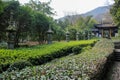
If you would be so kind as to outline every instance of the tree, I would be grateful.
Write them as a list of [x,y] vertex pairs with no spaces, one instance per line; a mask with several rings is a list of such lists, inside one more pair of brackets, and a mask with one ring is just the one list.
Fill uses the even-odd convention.
[[3,10],[3,4],[2,0],[0,0],[0,14]]
[[77,30],[76,29],[72,27],[72,28],[69,29],[70,35],[70,39],[72,40],[76,40],[76,36]]
[[15,46],[18,46],[18,43],[21,38],[23,38],[23,35],[26,36],[28,35],[24,35],[30,31],[30,27],[32,22],[31,18],[32,19],[31,15],[32,17],[31,12],[32,12],[31,8],[30,8],[27,6],[20,6],[19,2],[17,1],[8,1],[6,2],[3,3],[6,4],[6,5],[3,10],[3,11],[0,15],[0,20],[1,24],[0,22],[0,28],[1,32],[5,34],[6,32],[6,28],[8,27],[10,19],[10,13],[13,12],[13,21],[17,22],[16,23],[16,26],[17,28],[15,42]]
[[[34,2],[36,1],[30,0],[33,2],[31,3],[35,5],[35,7],[31,6],[28,4],[24,5],[20,5],[18,1],[14,0],[8,0],[4,2],[3,2],[5,6],[6,7],[4,7],[2,12],[0,12],[0,39],[0,41],[2,37],[3,38],[6,32],[5,32],[7,27],[8,27],[10,19],[10,13],[13,12],[13,21],[17,22],[16,23],[17,28],[15,40],[15,46],[18,46],[19,41],[22,40],[26,40],[28,35],[29,37],[30,35],[31,41],[32,39],[37,40],[41,43],[43,43],[46,39],[46,33],[48,29],[49,25],[55,26],[52,24],[54,24],[53,19],[49,16],[47,16],[52,14],[51,8],[49,6],[50,2],[46,3]],[[0,3],[1,5],[1,0]]]
[[60,40],[65,40],[65,33],[64,29],[60,26],[58,21],[57,20],[53,20],[52,22],[52,26],[54,34],[53,36],[53,40],[62,41]]
[[30,8],[27,6],[20,6],[19,9],[16,19],[17,25],[17,29],[15,43],[17,44],[15,44],[17,47],[20,39],[23,40],[24,39],[25,40],[28,35],[31,31],[32,21],[32,12],[31,8]]
[[42,12],[43,14],[50,15],[54,15],[53,11],[52,13],[53,10],[54,9],[50,7],[51,0],[47,2],[40,2],[39,0],[35,0],[34,2],[34,0],[30,0],[30,2],[26,5],[30,6],[33,10],[39,11],[37,12]]
[[1,36],[3,40],[4,38],[5,40],[5,34],[7,26],[8,27],[10,19],[10,15],[11,11],[14,13],[13,18],[15,22],[16,20],[16,16],[19,6],[19,2],[17,1],[12,1],[8,2],[3,2],[4,6],[5,5],[2,12],[0,14],[0,30],[2,34]]
[[115,2],[112,7],[110,11],[110,12],[112,15],[115,23],[119,26],[120,26],[120,0],[114,0]]
[[39,12],[36,12],[34,15],[34,32],[37,33],[38,39],[39,42],[42,43],[44,42],[46,37],[45,38],[46,34],[46,33],[48,29],[50,22],[49,24],[50,20],[49,22],[49,17],[46,16],[46,15]]

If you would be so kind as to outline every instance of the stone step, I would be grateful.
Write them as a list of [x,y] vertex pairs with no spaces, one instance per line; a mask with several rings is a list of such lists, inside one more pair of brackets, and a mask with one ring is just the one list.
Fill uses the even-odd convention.
[[115,47],[114,52],[114,61],[119,61],[120,63],[120,42],[114,42],[114,46],[115,44],[114,49]]
[[114,59],[114,61],[116,61],[120,62],[120,59]]
[[120,45],[115,45],[114,48],[116,49],[120,49]]
[[120,41],[112,42],[116,45],[117,44],[120,44]]
[[120,57],[114,57],[114,59],[120,59]]
[[115,49],[114,52],[117,53],[115,52],[120,53],[120,49]]
[[114,61],[120,61],[120,58],[118,58],[114,57]]
[[114,61],[116,61],[120,62],[120,49],[115,49],[114,52]]

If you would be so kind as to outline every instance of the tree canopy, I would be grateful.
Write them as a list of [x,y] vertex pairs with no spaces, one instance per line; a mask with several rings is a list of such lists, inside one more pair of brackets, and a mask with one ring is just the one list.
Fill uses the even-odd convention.
[[20,4],[19,1],[15,0],[10,0],[2,1],[0,0],[0,34],[0,41],[3,40],[7,40],[6,37],[7,39],[6,33],[6,29],[9,25],[10,20],[11,12],[13,13],[13,21],[15,21],[16,29],[17,27],[15,39],[15,44],[17,47],[19,42],[23,42],[25,40],[32,40],[39,41],[39,43],[43,43],[46,42],[47,38],[47,32],[50,26],[54,32],[53,39],[59,41],[64,39],[65,41],[66,30],[68,30],[70,31],[71,39],[74,40],[75,40],[75,36],[76,32],[80,32],[81,33],[92,28],[95,21],[91,16],[85,17],[84,18],[80,16],[78,18],[74,18],[74,15],[72,19],[66,19],[62,21],[63,20],[55,20],[50,16],[56,14],[50,6],[51,0],[47,2],[41,2],[38,0],[30,0],[29,3],[27,3],[23,5]]
[[112,7],[110,11],[113,17],[115,23],[119,26],[120,26],[120,0],[114,0],[115,2]]

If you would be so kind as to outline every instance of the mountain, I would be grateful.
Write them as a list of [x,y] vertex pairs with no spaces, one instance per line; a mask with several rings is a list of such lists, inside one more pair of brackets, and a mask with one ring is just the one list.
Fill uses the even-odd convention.
[[61,18],[58,20],[62,20],[62,21],[66,19],[70,20],[71,21],[75,20],[75,19],[80,17],[78,16],[88,17],[86,16],[91,16],[96,20],[99,22],[101,22],[102,19],[105,18],[111,21],[112,21],[112,18],[109,12],[110,8],[110,6],[101,6],[103,7],[99,7],[87,12],[83,14],[69,15]]
[[106,6],[101,6],[103,7],[99,7],[84,14],[81,15],[84,16],[88,16],[93,15],[91,16],[95,17],[100,14],[103,14],[109,11],[110,7]]

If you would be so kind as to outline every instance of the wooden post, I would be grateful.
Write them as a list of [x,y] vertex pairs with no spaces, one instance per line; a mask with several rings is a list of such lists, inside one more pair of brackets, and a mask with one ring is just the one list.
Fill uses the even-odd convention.
[[103,34],[104,36],[103,30],[102,28],[102,37],[104,37]]
[[111,30],[110,28],[110,34],[109,32],[110,35],[110,39],[111,37]]

